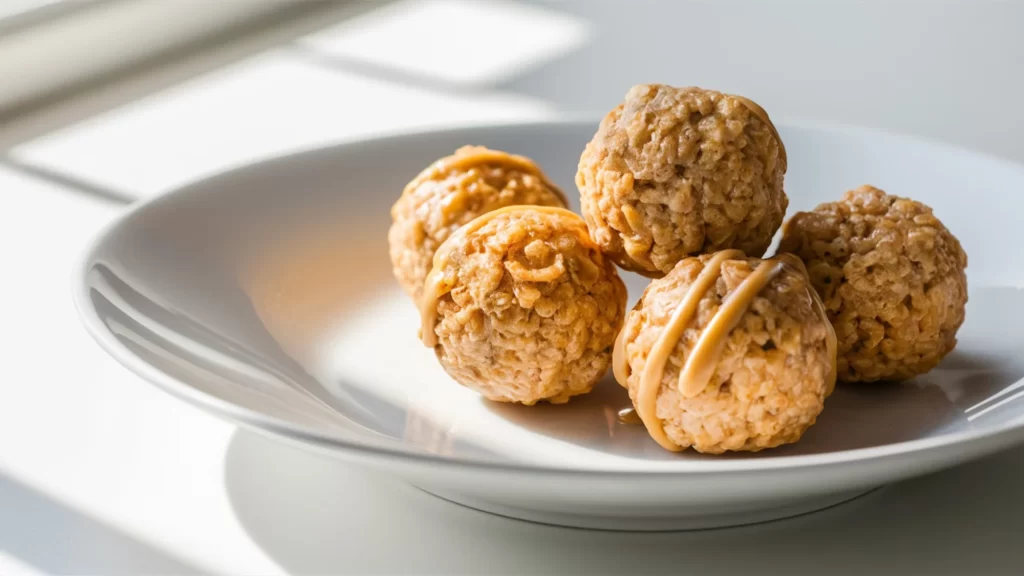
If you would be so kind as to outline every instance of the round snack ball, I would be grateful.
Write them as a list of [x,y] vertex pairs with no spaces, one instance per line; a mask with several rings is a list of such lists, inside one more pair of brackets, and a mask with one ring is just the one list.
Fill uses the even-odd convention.
[[393,223],[388,233],[389,250],[395,276],[408,294],[418,301],[436,249],[457,229],[482,214],[504,206],[521,205],[566,206],[564,193],[548,179],[537,165],[528,158],[478,146],[466,146],[459,149],[451,156],[440,159],[424,170],[406,186],[401,196],[391,209]]
[[439,249],[424,288],[421,336],[426,345],[433,348],[442,366],[456,381],[491,400],[531,405],[542,400],[562,404],[572,396],[587,393],[606,372],[611,358],[611,349],[625,314],[626,290],[615,269],[589,237],[582,218],[561,208],[519,206],[504,208],[485,214],[457,231]]
[[664,278],[653,280],[627,318],[614,350],[615,379],[628,390],[637,412],[654,440],[670,451],[691,447],[699,452],[754,451],[794,442],[814,423],[835,383],[835,337],[801,262],[790,254],[769,260],[745,257],[739,250],[728,250],[683,260]]
[[622,103],[604,118],[595,136],[586,147],[579,162],[576,183],[580,191],[582,211],[594,240],[621,267],[652,277],[664,276],[684,257],[735,247],[752,256],[762,256],[780,225],[789,202],[782,187],[787,165],[783,143],[764,110],[743,97],[697,88],[677,88],[656,84],[633,86]]
[[838,371],[840,380],[852,382],[907,379],[931,370],[956,346],[956,332],[964,320],[967,297],[966,273],[967,257],[956,237],[936,218],[928,205],[891,195],[868,185],[846,192],[841,201],[823,204],[811,211],[795,214],[785,225],[780,249],[797,254],[806,264],[811,280],[822,298],[837,335],[839,348]]

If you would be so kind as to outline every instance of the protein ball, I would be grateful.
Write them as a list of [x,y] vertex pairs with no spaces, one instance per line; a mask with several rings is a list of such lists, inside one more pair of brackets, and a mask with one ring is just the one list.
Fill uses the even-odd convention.
[[812,282],[822,298],[838,339],[838,372],[840,380],[851,382],[908,379],[933,369],[956,345],[956,332],[964,321],[967,298],[967,256],[956,237],[937,219],[929,207],[919,202],[894,196],[868,185],[846,192],[841,201],[823,204],[811,211],[795,214],[785,225],[780,249],[794,253],[805,262]]
[[391,209],[393,223],[388,234],[390,254],[394,275],[408,294],[417,302],[421,295],[423,282],[430,270],[434,252],[456,229],[486,212],[510,205],[538,205],[564,207],[566,203],[564,193],[549,180],[533,161],[525,157],[476,146],[467,146],[459,149],[451,156],[440,159],[424,170],[406,186],[401,196]]
[[627,389],[638,414],[654,440],[670,451],[691,447],[699,452],[716,454],[728,451],[755,451],[797,441],[816,420],[834,386],[835,337],[800,260],[790,254],[769,260],[745,257],[739,250],[731,250],[681,260],[667,276],[653,281],[628,316],[615,348],[615,377]]
[[421,304],[424,319],[420,334],[425,344],[434,348],[437,357],[451,378],[491,400],[531,405],[541,400],[564,404],[570,397],[589,392],[609,367],[614,340],[625,315],[626,290],[612,262],[606,259],[588,235],[582,218],[561,208],[517,206],[500,209],[481,216],[452,235],[437,251]]
[[762,256],[783,220],[788,201],[782,185],[787,165],[783,143],[764,110],[743,97],[693,87],[679,88],[654,84],[633,86],[623,102],[604,118],[595,136],[586,147],[579,162],[576,183],[580,191],[582,211],[594,240],[621,267],[652,277],[664,276],[684,257],[733,248],[752,256]]

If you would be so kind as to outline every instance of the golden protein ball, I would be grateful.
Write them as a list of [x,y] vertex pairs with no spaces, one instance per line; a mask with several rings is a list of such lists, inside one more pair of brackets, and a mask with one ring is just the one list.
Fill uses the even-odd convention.
[[442,366],[453,379],[490,400],[531,405],[539,401],[564,404],[570,397],[589,392],[606,372],[611,359],[612,347],[625,313],[626,290],[615,269],[589,237],[583,219],[568,210],[550,207],[514,206],[484,214],[455,233],[437,250],[421,304],[423,319],[420,335],[426,345],[433,348]]
[[628,92],[623,103],[608,113],[582,154],[576,175],[583,215],[596,242],[619,266],[654,278],[666,275],[682,258],[732,248],[740,249],[750,256],[762,256],[785,217],[788,200],[782,185],[787,165],[784,145],[764,109],[746,98],[693,87],[682,88],[653,84],[635,86]]
[[735,249],[684,259],[665,277],[652,281],[627,318],[614,350],[615,379],[627,389],[637,413],[654,440],[670,451],[692,448],[699,452],[717,454],[729,451],[757,451],[797,441],[817,419],[835,383],[835,336],[802,265],[795,256],[785,254],[769,260],[748,257]]
[[565,194],[550,181],[536,164],[528,158],[478,146],[466,146],[459,149],[451,156],[440,159],[424,170],[406,186],[401,196],[391,209],[392,223],[388,235],[390,256],[395,277],[410,296],[418,302],[435,250],[458,228],[485,213],[505,206],[518,205],[566,206]]
[[812,282],[820,294],[837,335],[839,348],[838,371],[840,381],[855,382],[908,379],[933,369],[956,345],[956,332],[964,321],[967,298],[967,256],[957,238],[943,225],[928,206],[914,200],[892,196],[872,186],[863,186],[845,193],[841,201],[822,204],[810,212],[799,212],[785,224],[780,249],[797,254],[805,263]]

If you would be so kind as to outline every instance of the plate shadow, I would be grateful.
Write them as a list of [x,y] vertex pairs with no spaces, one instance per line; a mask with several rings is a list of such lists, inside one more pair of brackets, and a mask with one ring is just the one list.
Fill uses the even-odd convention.
[[647,533],[603,532],[554,527],[506,519],[443,502],[391,478],[240,430],[231,442],[225,462],[225,486],[239,521],[261,548],[290,573],[385,574],[414,572],[457,574],[518,574],[541,573],[580,574],[670,573],[684,566],[696,573],[714,575],[764,573],[799,575],[842,575],[856,573],[1004,574],[1015,572],[1024,560],[1024,549],[1017,544],[1024,525],[1016,488],[1024,482],[1024,448],[1016,449],[949,471],[899,484],[847,504],[805,516],[759,525],[699,532]]

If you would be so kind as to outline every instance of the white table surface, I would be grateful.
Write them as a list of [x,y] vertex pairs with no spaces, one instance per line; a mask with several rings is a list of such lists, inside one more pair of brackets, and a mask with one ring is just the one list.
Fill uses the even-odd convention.
[[1024,161],[1024,75],[1023,5],[1014,3],[778,4],[773,9],[752,3],[676,4],[638,2],[629,11],[608,1],[533,3],[414,0],[366,16],[13,148],[0,156],[0,252],[6,273],[0,343],[7,352],[0,394],[0,574],[59,574],[554,573],[620,574],[636,572],[722,574],[761,572],[793,574],[926,573],[1010,574],[1024,572],[1024,508],[1017,487],[1024,485],[1024,448],[892,487],[827,511],[771,524],[694,533],[628,534],[573,530],[522,523],[460,508],[347,464],[316,457],[245,432],[186,406],[140,381],[103,354],[78,325],[69,296],[70,267],[92,235],[125,207],[116,198],[142,198],[225,168],[291,150],[402,129],[554,115],[563,110],[607,110],[637,80],[700,85],[751,95],[780,120],[799,118],[873,125],[945,140]]

